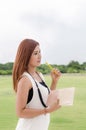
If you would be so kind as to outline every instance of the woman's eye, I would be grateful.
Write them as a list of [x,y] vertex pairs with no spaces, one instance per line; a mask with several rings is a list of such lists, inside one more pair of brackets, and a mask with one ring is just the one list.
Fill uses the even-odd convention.
[[34,52],[34,55],[37,55],[41,53],[41,51],[37,52]]
[[36,53],[38,52],[34,53],[36,55],[39,53]]

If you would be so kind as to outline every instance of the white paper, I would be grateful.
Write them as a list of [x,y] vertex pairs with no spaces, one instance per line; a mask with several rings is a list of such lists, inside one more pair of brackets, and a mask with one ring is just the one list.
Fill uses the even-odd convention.
[[73,105],[74,99],[75,88],[73,87],[69,88],[67,88],[59,89],[57,91],[57,97],[60,101],[59,102],[61,103],[58,103],[62,106],[68,106]]

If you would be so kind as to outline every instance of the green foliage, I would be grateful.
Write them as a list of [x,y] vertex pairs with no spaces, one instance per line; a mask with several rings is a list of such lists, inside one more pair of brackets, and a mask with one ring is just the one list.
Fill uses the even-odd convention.
[[13,64],[12,62],[9,62],[5,64],[0,64],[0,70],[12,70]]
[[[63,65],[51,64],[52,67],[57,69],[61,71],[61,73],[85,73],[86,71],[86,62],[83,62],[83,64],[81,64],[77,61],[73,61],[73,60],[67,65]],[[9,62],[5,64],[0,64],[0,75],[8,75],[12,74],[13,63],[11,62]],[[44,74],[49,74],[51,71],[49,67],[45,64],[41,64],[37,69],[39,71]]]
[[81,69],[81,66],[78,61],[71,61],[67,66],[78,70]]
[[37,70],[44,74],[46,74],[50,73],[50,70],[47,65],[43,64],[37,68]]
[[63,65],[59,65],[58,68],[61,72],[62,73],[67,73],[67,66]]
[[79,73],[79,70],[71,67],[68,67],[67,69],[67,73]]
[[12,74],[12,70],[0,70],[0,75],[11,75]]
[[85,61],[82,65],[81,63],[81,66],[82,70],[86,70],[86,63]]

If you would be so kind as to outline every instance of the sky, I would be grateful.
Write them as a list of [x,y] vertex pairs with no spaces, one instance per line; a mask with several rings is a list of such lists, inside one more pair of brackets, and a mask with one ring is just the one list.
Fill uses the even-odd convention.
[[14,62],[18,46],[23,39],[28,38],[33,39],[39,42],[42,54],[42,63],[44,63],[47,61],[52,64],[68,64],[71,60],[77,61],[80,63],[86,62],[86,0],[0,0],[0,63]]

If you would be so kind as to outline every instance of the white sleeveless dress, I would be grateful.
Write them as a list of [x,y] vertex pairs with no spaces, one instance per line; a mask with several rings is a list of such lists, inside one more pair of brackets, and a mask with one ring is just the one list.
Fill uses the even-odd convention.
[[[42,114],[42,115],[34,117],[35,118],[19,118],[17,125],[16,130],[48,130],[48,128],[50,120],[50,114]],[[43,109],[44,109],[44,108],[40,100],[38,93],[37,87],[34,80],[31,76],[31,75],[26,72],[24,72],[23,76],[27,76],[31,81],[33,89],[33,96],[31,100],[27,105],[26,107],[28,108]],[[46,104],[47,101],[48,95],[48,89],[42,85],[37,81],[36,81],[41,92],[43,100]]]

